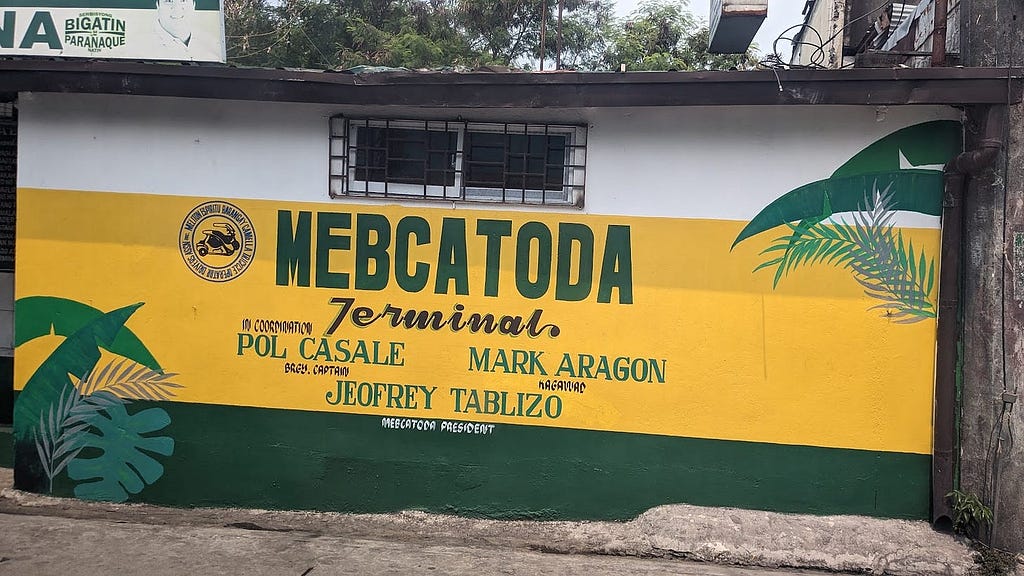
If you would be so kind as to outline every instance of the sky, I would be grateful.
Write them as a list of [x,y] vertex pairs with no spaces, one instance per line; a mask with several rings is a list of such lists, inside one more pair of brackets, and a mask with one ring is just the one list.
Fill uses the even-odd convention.
[[[806,0],[768,0],[768,17],[762,25],[754,41],[758,45],[760,54],[764,55],[770,52],[773,41],[785,30],[791,26],[802,23],[803,19],[801,13]],[[712,0],[689,0],[689,11],[707,24]],[[639,4],[641,0],[616,0],[616,14],[620,16],[628,15]],[[784,60],[788,61],[790,49],[788,42],[780,42],[779,47]],[[793,30],[786,34],[790,37],[798,30]]]

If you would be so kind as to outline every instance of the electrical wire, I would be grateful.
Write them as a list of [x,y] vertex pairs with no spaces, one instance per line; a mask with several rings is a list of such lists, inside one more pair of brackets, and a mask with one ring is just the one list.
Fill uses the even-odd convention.
[[[804,23],[791,26],[780,33],[772,43],[772,52],[758,62],[759,67],[776,70],[781,69],[825,69],[822,63],[824,51],[821,51],[822,58],[816,58],[822,42],[822,36],[814,27]],[[780,54],[779,43],[785,40],[790,42],[791,50],[795,50],[799,46],[807,45],[816,49],[812,54],[810,64],[795,64],[791,62],[787,63]],[[797,36],[803,38],[807,30],[811,31],[817,37],[818,43],[796,40]],[[796,29],[800,29],[792,37],[788,37],[787,33]]]
[[[823,40],[820,32],[810,25],[806,23],[797,24],[784,30],[772,43],[772,53],[764,57],[758,64],[761,68],[776,69],[825,69],[829,68],[824,63],[826,56],[826,48],[847,29],[854,24],[866,18],[873,16],[880,11],[897,3],[904,7],[906,2],[895,2],[891,0],[886,0],[882,4],[858,17],[851,20],[829,37]],[[813,48],[808,57],[808,63],[802,64],[786,63],[779,52],[778,43],[784,40],[788,40],[794,52],[798,46],[807,46]],[[806,30],[810,30],[817,38],[817,42],[807,41],[804,38]],[[791,37],[787,37],[786,34],[795,29],[800,30]],[[843,65],[839,68],[845,68],[850,66]],[[800,40],[795,39],[800,36]]]

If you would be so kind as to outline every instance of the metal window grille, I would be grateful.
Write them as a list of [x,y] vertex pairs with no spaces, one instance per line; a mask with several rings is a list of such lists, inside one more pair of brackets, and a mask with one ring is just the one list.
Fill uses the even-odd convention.
[[431,200],[460,200],[517,204],[565,205],[582,206],[585,186],[586,127],[545,124],[484,123],[442,121],[359,119],[337,116],[330,119],[330,197],[413,198]]

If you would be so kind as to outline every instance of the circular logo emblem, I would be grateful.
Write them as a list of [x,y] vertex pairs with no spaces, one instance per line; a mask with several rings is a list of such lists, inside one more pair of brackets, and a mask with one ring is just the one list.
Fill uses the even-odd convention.
[[179,235],[179,248],[184,261],[191,271],[201,278],[214,282],[225,282],[240,276],[249,266],[255,257],[256,241],[254,226],[248,216],[233,204],[221,201],[212,201],[201,204],[189,212],[182,224]]

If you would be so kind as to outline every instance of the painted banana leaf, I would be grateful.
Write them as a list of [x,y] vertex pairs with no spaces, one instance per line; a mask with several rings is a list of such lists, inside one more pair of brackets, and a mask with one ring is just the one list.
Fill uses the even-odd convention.
[[[18,299],[15,305],[15,347],[37,338],[53,334],[66,337],[70,336],[89,323],[103,316],[104,312],[86,304],[65,298],[46,296],[32,296]],[[107,348],[111,352],[130,359],[154,370],[161,370],[156,359],[136,335],[128,327],[122,327]]]
[[802,226],[812,225],[825,220],[833,214],[863,209],[872,210],[874,206],[863,206],[866,193],[874,188],[883,189],[893,184],[893,209],[933,215],[940,215],[943,185],[941,167],[962,151],[962,125],[957,121],[939,120],[906,127],[884,137],[863,149],[834,171],[829,178],[804,185],[781,196],[759,212],[738,235],[732,246],[761,232],[786,224],[800,222]]
[[931,215],[940,215],[943,184],[943,173],[931,170],[900,170],[894,172],[872,173],[822,180],[801,186],[781,196],[759,212],[738,235],[732,246],[754,235],[788,223],[806,220],[819,222],[836,213],[851,212],[861,209],[872,210],[874,206],[865,206],[865,190],[890,186],[893,196],[893,206],[895,210],[916,212]]
[[69,374],[80,379],[93,369],[100,358],[100,347],[109,348],[127,320],[142,304],[140,303],[115,310],[87,323],[65,339],[32,375],[19,395],[15,404],[13,429],[16,442],[26,441],[32,438],[34,432],[33,427],[39,416],[55,399],[59,398],[69,379]]
[[[838,178],[876,172],[888,172],[900,170],[904,168],[929,165],[937,168],[942,166],[962,151],[962,126],[960,122],[949,120],[941,120],[918,124],[901,129],[882,138],[863,149],[837,169],[830,177]],[[901,165],[901,156],[908,162],[910,166]]]
[[[68,448],[57,441],[67,433],[68,417],[54,417],[54,411],[63,415],[62,406],[75,404],[80,392],[71,387],[71,378],[83,379],[95,369],[103,348],[133,361],[123,373],[164,374],[155,358],[125,324],[142,303],[131,305],[106,313],[76,301],[53,297],[30,297],[16,301],[16,344],[20,345],[39,337],[54,334],[66,337],[32,375],[16,401],[14,425],[16,458],[15,482],[20,489],[37,490],[48,480],[53,490],[52,479],[65,464],[71,480],[86,480],[76,485],[75,492],[79,497],[123,501],[160,477],[164,468],[153,456],[173,453],[173,439],[165,437],[152,437],[147,434],[163,428],[171,421],[165,411],[154,407],[129,416],[121,400],[111,396],[112,401],[97,402],[106,391],[88,396],[94,408],[78,414],[73,431],[75,437]],[[42,428],[49,407],[49,444]],[[51,454],[65,458],[49,462],[50,470],[44,461]],[[87,448],[93,451],[82,461],[78,453]],[[69,388],[72,400],[65,403]],[[122,360],[115,370],[128,361]]]

